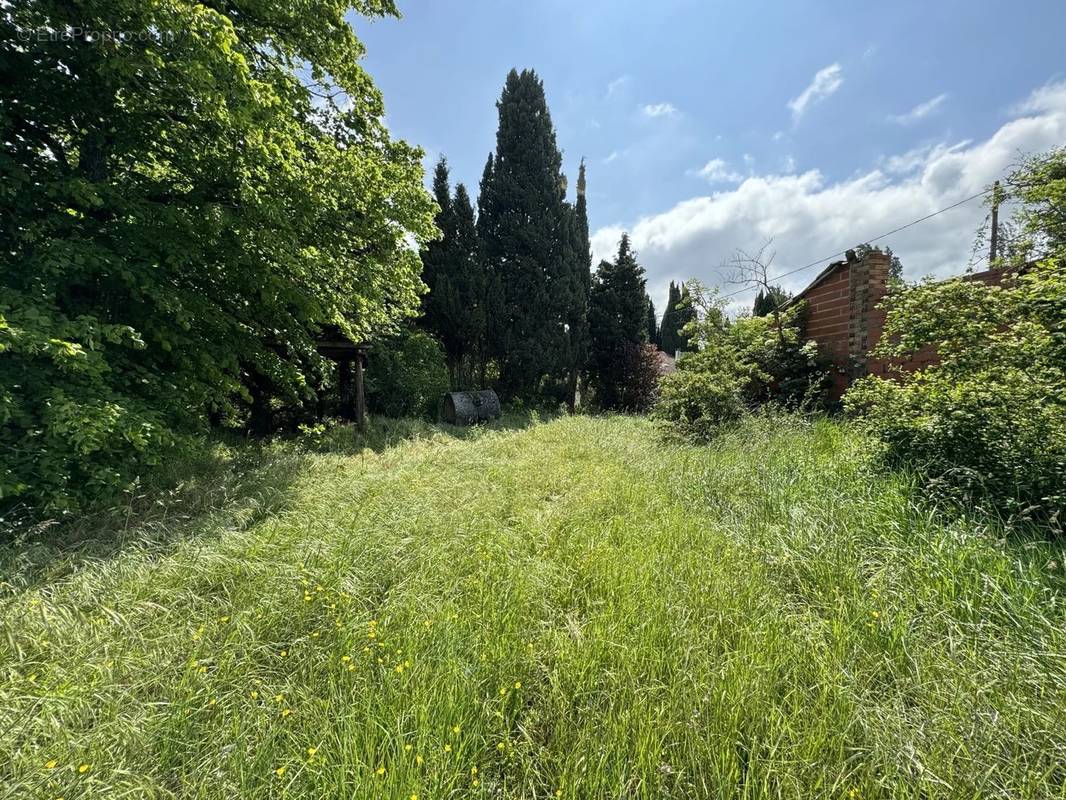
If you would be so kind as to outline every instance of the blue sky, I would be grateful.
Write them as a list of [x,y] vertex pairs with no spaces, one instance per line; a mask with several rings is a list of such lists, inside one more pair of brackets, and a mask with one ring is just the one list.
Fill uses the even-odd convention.
[[[489,0],[401,2],[402,20],[352,20],[368,51],[365,63],[385,95],[388,123],[394,134],[426,149],[428,167],[442,152],[473,193],[496,134],[495,102],[510,67],[533,67],[543,78],[571,186],[582,155],[588,162],[590,218],[596,257],[606,256],[623,228],[632,232],[658,305],[668,280],[694,277],[725,286],[719,266],[736,247],[754,249],[773,236],[781,271],[846,247],[962,198],[1001,174],[1020,153],[1066,143],[1066,68],[1061,32],[1066,29],[1066,1],[1031,0],[1005,5],[987,2],[764,2],[721,4],[676,0],[642,3],[599,0]],[[961,271],[973,259],[969,248],[986,212],[978,200],[887,242],[902,256],[910,277]],[[786,281],[795,290],[816,273],[815,269]]]

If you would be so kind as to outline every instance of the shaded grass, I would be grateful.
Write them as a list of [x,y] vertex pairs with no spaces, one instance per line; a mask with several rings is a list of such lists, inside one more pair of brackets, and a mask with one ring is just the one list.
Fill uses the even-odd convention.
[[836,423],[756,419],[709,447],[664,445],[641,419],[577,417],[515,430],[479,430],[470,441],[430,431],[357,453],[328,435],[285,472],[286,499],[239,525],[212,515],[193,517],[164,550],[134,546],[88,562],[61,578],[9,583],[0,644],[0,789],[19,797],[678,797],[1062,797],[1066,791],[1066,623],[1062,545],[1005,540],[975,519],[944,522],[920,510],[907,480],[871,472],[861,439]]

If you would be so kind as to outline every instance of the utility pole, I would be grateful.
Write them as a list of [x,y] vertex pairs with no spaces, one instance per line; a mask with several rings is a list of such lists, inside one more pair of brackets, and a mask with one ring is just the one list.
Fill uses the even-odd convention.
[[989,265],[994,268],[996,259],[998,254],[998,214],[1000,198],[1000,184],[998,180],[994,182],[993,191],[991,218],[991,229],[990,244]]

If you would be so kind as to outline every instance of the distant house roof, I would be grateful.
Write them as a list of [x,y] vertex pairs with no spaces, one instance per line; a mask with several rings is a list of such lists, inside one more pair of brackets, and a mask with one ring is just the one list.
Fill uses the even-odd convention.
[[665,352],[658,349],[659,362],[660,360],[659,374],[664,375],[672,373],[676,371],[676,359]]

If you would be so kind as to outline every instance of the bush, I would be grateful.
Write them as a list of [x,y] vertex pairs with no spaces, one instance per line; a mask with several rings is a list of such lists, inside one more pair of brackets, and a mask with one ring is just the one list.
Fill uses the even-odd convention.
[[435,418],[439,401],[450,388],[444,352],[438,341],[420,329],[409,328],[397,335],[380,340],[373,346],[366,374],[366,395],[369,411],[391,417],[416,417]]
[[[639,413],[648,411],[656,403],[662,364],[658,348],[653,345],[628,342],[614,348],[612,359],[612,382],[608,385],[598,382],[595,387],[597,404],[606,409]],[[604,396],[605,390],[609,396]]]
[[687,328],[698,351],[679,357],[677,373],[663,377],[660,386],[660,398],[653,415],[674,432],[691,439],[704,440],[711,438],[723,427],[739,421],[747,412],[768,402],[795,410],[824,407],[830,382],[829,372],[820,361],[814,342],[801,343],[799,329],[802,306],[791,307],[777,319],[770,317],[745,317],[732,321],[725,318],[721,301],[693,282],[691,290],[694,304],[702,310],[700,319]]
[[1066,375],[1062,356],[1066,315],[1066,277],[1061,262],[1053,259],[1038,265],[1003,287],[958,279],[909,287],[890,297],[883,339],[873,354],[886,359],[902,359],[931,344],[937,348],[940,362],[913,373],[900,372],[893,381],[869,376],[857,382],[845,396],[845,404],[884,444],[884,458],[889,464],[910,466],[925,480],[935,497],[957,503],[968,502],[1011,519],[1039,521],[1061,530],[1060,510],[1066,502]]

